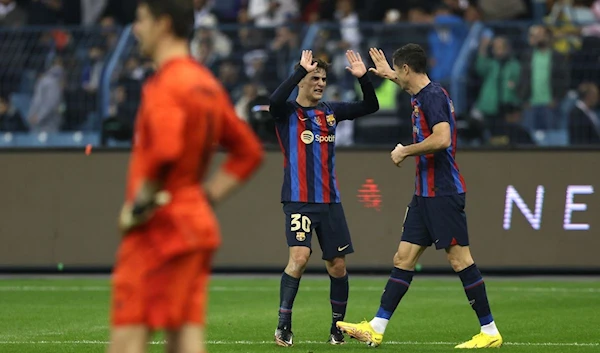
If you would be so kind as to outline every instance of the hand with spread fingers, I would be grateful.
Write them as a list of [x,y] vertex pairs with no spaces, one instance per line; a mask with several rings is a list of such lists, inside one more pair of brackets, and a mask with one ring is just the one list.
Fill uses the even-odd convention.
[[365,75],[367,71],[366,67],[359,53],[356,53],[349,49],[346,53],[346,57],[350,65],[345,68],[355,77],[359,78]]
[[370,68],[369,71],[372,72],[378,76],[383,78],[392,80],[396,78],[396,74],[394,70],[390,66],[386,59],[385,55],[381,49],[371,48],[369,51],[370,56],[374,64],[375,64],[375,68]]
[[303,50],[301,56],[300,65],[309,73],[313,71],[317,68],[317,62],[313,60],[313,55],[311,50]]

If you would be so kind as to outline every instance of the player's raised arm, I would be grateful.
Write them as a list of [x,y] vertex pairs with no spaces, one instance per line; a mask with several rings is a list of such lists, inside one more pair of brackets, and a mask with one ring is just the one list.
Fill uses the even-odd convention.
[[382,78],[388,79],[400,86],[400,83],[396,72],[392,69],[387,60],[384,53],[381,49],[374,48],[370,48],[369,53],[372,60],[375,65],[375,68],[370,68],[369,71],[373,73]]
[[217,203],[221,201],[250,178],[251,175],[255,173],[263,160],[264,154],[261,142],[248,125],[237,116],[229,98],[223,98],[224,104],[223,116],[219,119],[221,133],[220,135],[219,144],[227,150],[228,154],[226,161],[223,165],[210,179],[205,186],[207,196],[212,203]]
[[356,53],[349,49],[346,53],[346,57],[350,65],[345,68],[357,78],[360,84],[363,95],[363,100],[355,102],[335,102],[329,103],[340,121],[353,119],[371,114],[379,110],[379,104],[374,87],[368,76],[366,67],[359,53]]
[[301,58],[298,66],[294,73],[283,82],[279,86],[270,96],[270,109],[271,115],[275,118],[279,118],[283,114],[285,114],[286,103],[288,98],[294,89],[303,78],[309,73],[313,71],[317,68],[317,62],[313,60],[312,50],[303,50]]

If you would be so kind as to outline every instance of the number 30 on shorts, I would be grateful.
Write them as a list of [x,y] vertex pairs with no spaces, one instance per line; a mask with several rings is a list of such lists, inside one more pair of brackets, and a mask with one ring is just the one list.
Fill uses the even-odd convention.
[[311,222],[310,218],[304,215],[300,214],[291,214],[291,231],[300,231],[300,230],[306,233],[310,233],[311,231]]

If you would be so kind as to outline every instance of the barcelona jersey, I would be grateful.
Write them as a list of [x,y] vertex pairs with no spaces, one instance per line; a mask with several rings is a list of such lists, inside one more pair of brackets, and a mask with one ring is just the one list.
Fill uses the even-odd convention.
[[432,82],[411,98],[411,102],[413,110],[412,116],[413,132],[413,143],[420,143],[430,136],[435,125],[442,122],[449,122],[451,133],[451,143],[449,147],[435,153],[415,157],[416,163],[415,192],[416,196],[428,197],[443,196],[461,194],[466,192],[466,185],[455,159],[457,140],[457,131],[453,103],[446,90],[437,83]]
[[300,68],[284,82],[280,86],[270,97],[270,113],[275,120],[278,139],[284,156],[284,175],[281,196],[281,202],[332,203],[340,203],[340,195],[335,170],[335,150],[336,126],[339,121],[352,119],[370,114],[378,110],[378,103],[374,88],[372,84],[366,75],[359,79],[364,96],[362,101],[350,102],[319,102],[315,107],[302,107],[295,101],[288,101],[287,99],[296,85],[307,73],[305,69]]

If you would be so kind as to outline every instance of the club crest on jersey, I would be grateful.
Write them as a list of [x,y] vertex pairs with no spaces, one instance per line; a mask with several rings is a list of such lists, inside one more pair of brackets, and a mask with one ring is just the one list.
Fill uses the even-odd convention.
[[332,114],[330,114],[326,116],[326,120],[328,125],[330,126],[334,126],[336,122],[335,116]]
[[297,231],[296,236],[297,241],[304,241],[306,238],[305,232],[298,232]]
[[301,140],[306,144],[311,144],[314,140],[314,134],[309,130],[304,130],[301,134]]
[[419,113],[419,107],[417,106],[415,106],[413,112],[414,116],[417,117],[418,117]]

